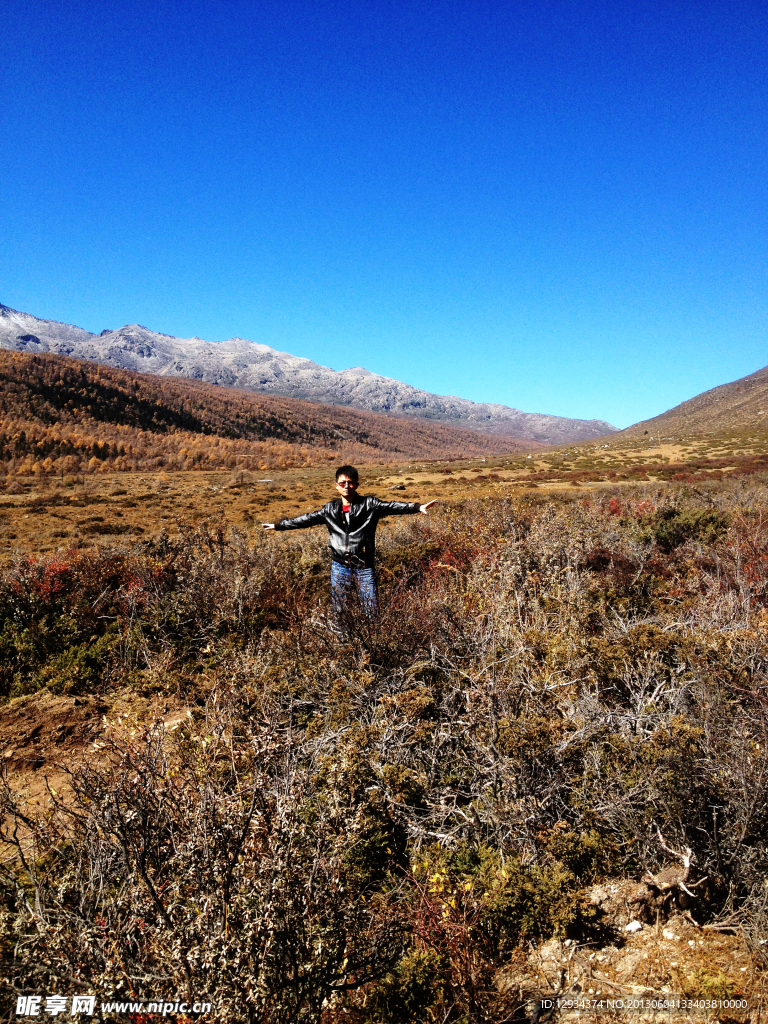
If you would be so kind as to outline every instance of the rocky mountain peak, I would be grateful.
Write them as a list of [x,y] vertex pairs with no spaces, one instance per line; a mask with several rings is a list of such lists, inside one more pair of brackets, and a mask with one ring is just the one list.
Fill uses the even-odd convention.
[[47,352],[88,360],[128,370],[166,376],[178,376],[258,393],[290,397],[401,416],[422,417],[459,427],[551,444],[590,439],[612,433],[616,429],[602,420],[582,420],[537,413],[527,413],[496,403],[477,403],[459,397],[436,395],[358,366],[338,372],[304,358],[237,337],[221,342],[208,342],[196,337],[183,339],[156,332],[136,323],[96,335],[75,326],[41,319],[0,304],[0,348],[31,352]]

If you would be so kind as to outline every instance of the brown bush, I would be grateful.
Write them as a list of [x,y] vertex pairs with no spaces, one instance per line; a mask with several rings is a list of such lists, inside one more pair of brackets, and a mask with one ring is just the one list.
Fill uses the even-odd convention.
[[93,594],[125,630],[97,684],[128,699],[134,667],[196,708],[194,721],[173,740],[151,725],[130,742],[115,726],[104,766],[71,768],[73,801],[56,798],[54,815],[38,820],[7,790],[5,840],[17,843],[17,861],[5,861],[7,943],[4,970],[12,992],[64,981],[77,963],[83,982],[108,995],[122,983],[147,992],[147,976],[219,995],[221,1019],[385,1021],[395,1019],[500,1020],[517,1009],[490,981],[520,943],[557,934],[587,939],[599,925],[583,888],[608,877],[654,878],[674,860],[669,851],[690,849],[689,893],[674,887],[659,900],[660,913],[685,912],[701,925],[744,930],[759,943],[768,937],[765,903],[768,750],[768,537],[765,490],[718,486],[706,499],[717,515],[701,516],[702,496],[682,489],[674,495],[677,524],[699,524],[672,546],[649,530],[665,497],[650,488],[592,500],[485,499],[398,521],[381,539],[381,616],[371,623],[353,607],[341,633],[330,619],[322,537],[312,533],[271,542],[210,525],[184,539],[144,545],[130,552],[14,567],[5,580],[2,633],[8,658],[35,657],[34,677],[43,686],[63,650],[32,647],[30,637],[63,637],[65,616],[89,616]]

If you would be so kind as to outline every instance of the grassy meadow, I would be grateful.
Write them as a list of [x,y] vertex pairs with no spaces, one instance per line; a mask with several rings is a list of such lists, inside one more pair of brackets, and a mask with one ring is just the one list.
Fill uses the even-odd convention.
[[[235,468],[114,472],[108,464],[91,473],[13,475],[6,478],[5,492],[0,491],[0,564],[28,553],[42,554],[113,543],[147,541],[162,534],[180,536],[213,517],[247,531],[260,522],[298,515],[335,497],[332,462],[324,451],[320,464],[257,469]],[[622,433],[591,443],[481,457],[361,464],[362,490],[384,498],[426,501],[433,497],[449,503],[480,497],[517,499],[533,489],[546,496],[579,487],[589,494],[642,485],[701,485],[748,478],[768,471],[768,439],[763,434],[745,431],[711,435],[697,435],[655,438]],[[353,459],[355,452],[341,446],[336,454],[337,463]]]

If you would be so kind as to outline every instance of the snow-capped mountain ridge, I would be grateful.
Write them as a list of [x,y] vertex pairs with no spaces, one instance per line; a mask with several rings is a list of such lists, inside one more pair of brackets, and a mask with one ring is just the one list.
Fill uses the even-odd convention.
[[64,355],[144,373],[179,376],[259,393],[292,397],[403,416],[417,416],[487,433],[501,434],[553,444],[602,436],[616,429],[601,420],[583,420],[526,412],[495,403],[477,403],[459,397],[436,395],[359,367],[336,371],[305,358],[237,337],[220,342],[208,342],[196,337],[183,339],[156,332],[137,324],[94,334],[72,325],[41,319],[0,304],[0,348]]

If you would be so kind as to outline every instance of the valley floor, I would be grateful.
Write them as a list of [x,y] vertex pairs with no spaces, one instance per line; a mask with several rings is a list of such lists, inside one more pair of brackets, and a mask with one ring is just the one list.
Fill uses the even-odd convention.
[[[333,465],[264,471],[241,470],[113,473],[38,479],[15,477],[0,498],[0,562],[28,553],[40,553],[124,540],[131,542],[188,531],[207,518],[218,517],[244,530],[257,529],[261,522],[299,515],[334,498]],[[643,484],[656,485],[700,484],[722,480],[745,479],[768,472],[768,435],[737,434],[660,439],[617,436],[594,443],[494,457],[362,466],[361,493],[373,493],[386,500],[426,501],[436,497],[442,504],[478,497],[511,497],[535,490],[542,496],[578,487],[586,495]]]

